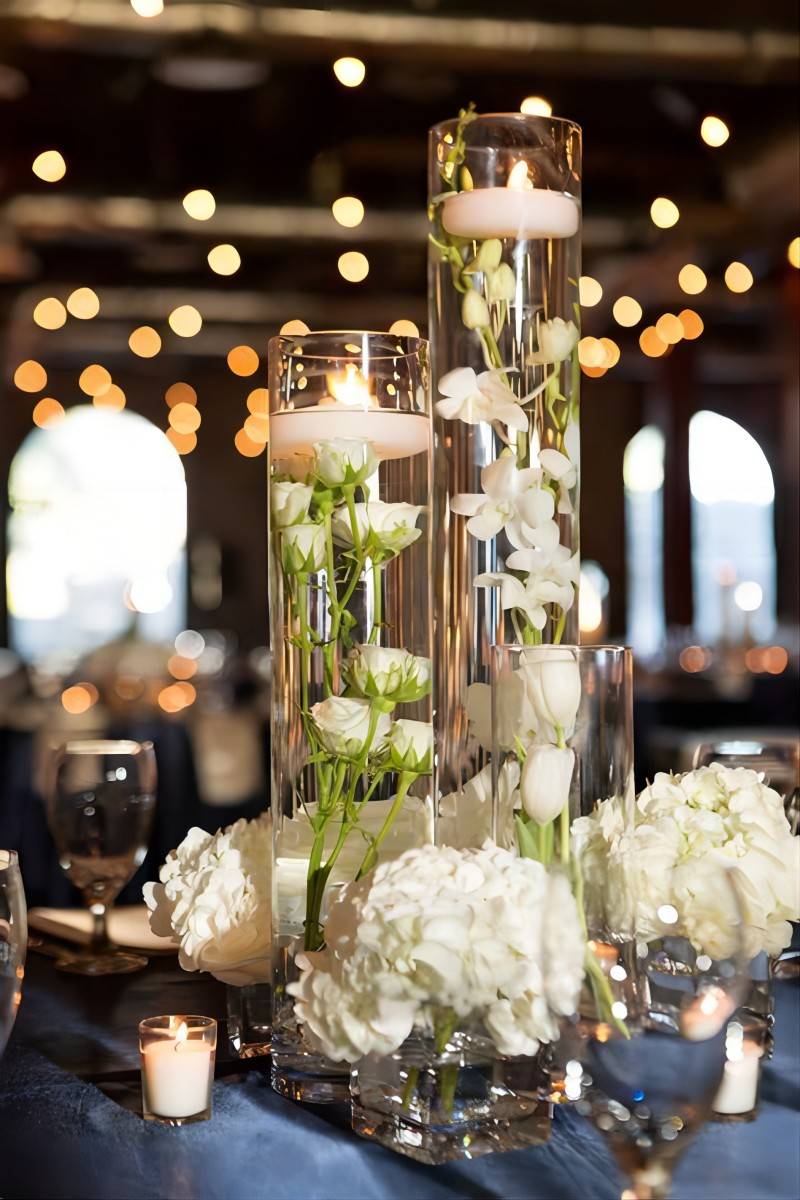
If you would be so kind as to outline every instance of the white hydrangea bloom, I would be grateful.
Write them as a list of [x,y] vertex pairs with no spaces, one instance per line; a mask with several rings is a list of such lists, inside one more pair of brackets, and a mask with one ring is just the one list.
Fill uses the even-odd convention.
[[179,943],[179,963],[187,971],[206,970],[225,983],[241,986],[270,979],[271,916],[269,886],[271,819],[267,813],[252,821],[240,820],[213,835],[193,827],[161,867],[158,883],[146,883],[143,890],[153,932]]

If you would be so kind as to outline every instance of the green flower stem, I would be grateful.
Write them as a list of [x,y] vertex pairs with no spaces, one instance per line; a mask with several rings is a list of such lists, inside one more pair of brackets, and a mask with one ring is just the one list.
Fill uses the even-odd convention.
[[411,784],[417,776],[415,772],[402,772],[399,777],[397,794],[380,830],[367,851],[356,875],[356,880],[360,879],[375,865],[380,847],[392,828],[394,822],[402,807]]
[[[587,945],[585,960],[585,970],[588,977],[599,1017],[613,1024],[625,1038],[629,1038],[630,1034],[625,1023],[612,1014],[613,994],[608,981],[591,948]],[[572,868],[573,889],[584,938],[589,941],[585,912],[583,878],[579,861],[575,857]]]
[[[449,1119],[452,1115],[455,1093],[458,1081],[459,1063],[448,1063],[438,1069],[438,1085],[440,1106],[445,1116]],[[454,1032],[457,1022],[457,1017],[453,1009],[443,1009],[437,1016],[434,1027],[435,1049],[437,1055],[444,1054],[446,1047]]]
[[562,609],[556,625],[553,637],[553,645],[559,645],[564,633],[566,618],[566,610]]
[[379,565],[373,561],[372,566],[373,600],[373,622],[371,631],[369,637],[369,644],[378,644],[380,627],[382,623],[382,580],[381,569]]
[[402,1107],[406,1111],[410,1108],[411,1102],[417,1087],[419,1080],[420,1071],[418,1067],[411,1067],[408,1071],[402,1095]]
[[311,661],[311,641],[307,618],[308,584],[306,574],[297,574],[297,607],[301,630],[301,702],[304,716],[309,710],[309,700],[308,685]]
[[[326,571],[328,579],[328,609],[331,620],[331,626],[332,634],[334,626],[338,629],[340,621],[338,598],[335,577],[335,562],[332,533],[332,514],[327,512],[324,519],[326,554]],[[334,694],[334,666],[336,637],[332,636],[324,645],[326,698]]]
[[358,525],[354,498],[355,488],[351,486],[347,486],[342,489],[344,494],[349,516],[355,552],[358,558],[362,558],[363,553],[361,537],[360,531]]

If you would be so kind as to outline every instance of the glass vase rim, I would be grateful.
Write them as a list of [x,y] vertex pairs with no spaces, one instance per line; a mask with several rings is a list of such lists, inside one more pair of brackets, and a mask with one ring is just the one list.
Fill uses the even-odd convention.
[[530,645],[518,642],[513,643],[495,643],[492,648],[495,652],[499,651],[505,653],[512,650],[564,649],[581,652],[588,651],[596,652],[633,653],[633,648],[629,645],[618,643],[581,644],[562,642],[557,644],[553,643],[541,643],[537,645]]
[[[493,112],[477,114],[470,123],[470,126],[478,122],[499,121],[513,122],[533,128],[544,123],[560,126],[575,132],[582,138],[582,126],[570,118],[551,115],[521,113],[523,112]],[[443,138],[445,134],[451,132],[453,128],[457,127],[461,118],[451,117],[436,123],[430,127],[429,133],[433,137]],[[487,146],[476,146],[467,144],[467,148],[472,152],[495,152],[499,150],[518,151],[521,147]]]
[[147,753],[153,750],[153,743],[149,741],[137,741],[133,739],[101,739],[91,738],[81,739],[77,738],[68,740],[60,744],[56,751],[58,757],[83,754],[92,755],[129,755],[133,756],[143,752]]
[[379,362],[418,357],[421,352],[429,347],[429,340],[418,336],[394,334],[388,331],[344,329],[317,329],[304,334],[278,334],[269,340],[268,349],[270,357],[276,354],[292,356],[293,348],[297,349],[297,357],[323,362],[363,362],[365,357],[363,353],[307,353],[304,348],[304,343],[313,338],[351,336],[355,338],[392,338],[403,348],[403,352],[368,354],[369,361]]
[[175,1031],[170,1022],[186,1023],[187,1030],[198,1029],[213,1029],[217,1024],[216,1018],[198,1014],[164,1014],[147,1017],[140,1020],[138,1026],[140,1032],[158,1032],[171,1033]]
[[0,872],[7,871],[11,871],[19,868],[19,861],[18,852],[13,850],[0,849]]

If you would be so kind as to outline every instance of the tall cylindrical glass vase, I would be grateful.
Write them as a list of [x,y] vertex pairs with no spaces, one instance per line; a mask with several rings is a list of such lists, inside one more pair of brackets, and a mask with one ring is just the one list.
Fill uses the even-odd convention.
[[[437,619],[445,634],[438,642],[437,698],[438,792],[454,805],[486,764],[485,747],[472,708],[489,679],[492,646],[497,643],[541,644],[577,641],[579,442],[579,325],[581,132],[571,121],[514,114],[477,115],[470,110],[430,130],[429,181],[430,248],[429,301],[437,443],[441,460],[437,465]],[[445,811],[440,838],[464,842],[458,825]]]
[[270,611],[274,666],[272,719],[273,893],[273,1087],[294,1098],[317,1102],[348,1098],[348,1074],[305,1048],[294,1017],[292,989],[300,955],[315,952],[324,945],[326,910],[333,889],[370,871],[376,862],[433,839],[431,685],[432,623],[430,516],[432,449],[427,342],[388,334],[337,332],[275,338],[270,344]]

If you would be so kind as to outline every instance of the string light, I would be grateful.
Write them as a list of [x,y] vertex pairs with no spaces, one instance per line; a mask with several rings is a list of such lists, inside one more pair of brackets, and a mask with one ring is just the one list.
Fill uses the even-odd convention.
[[152,18],[161,14],[164,9],[164,5],[163,0],[130,0],[131,6],[134,12],[142,18]]
[[51,398],[42,398],[33,409],[32,417],[34,424],[41,428],[49,428],[59,423],[65,417],[65,411],[60,402]]
[[669,345],[677,344],[683,337],[683,326],[680,320],[674,314],[668,313],[664,313],[656,322],[655,329],[656,333],[661,340]]
[[669,228],[675,225],[678,221],[680,216],[680,212],[677,205],[671,200],[665,197],[658,197],[652,203],[650,211],[651,218],[654,224],[660,228]]
[[800,269],[800,236],[794,238],[789,244],[787,251],[787,258],[790,264],[796,269]]
[[247,405],[248,411],[252,414],[264,414],[269,412],[269,393],[267,389],[262,387],[252,390],[247,398]]
[[279,334],[287,336],[301,336],[309,333],[310,329],[302,320],[296,319],[287,321],[280,329]]
[[206,189],[195,189],[184,196],[182,203],[185,211],[192,218],[199,221],[209,220],[215,212],[216,202],[212,193]]
[[529,96],[522,100],[520,107],[520,111],[525,115],[550,116],[552,113],[552,106],[548,100],[540,96]]
[[362,281],[367,277],[369,270],[369,263],[367,258],[363,253],[356,251],[348,251],[340,256],[338,262],[338,268],[342,277],[349,282],[357,283]]
[[660,357],[667,351],[668,347],[667,343],[660,337],[654,326],[648,326],[641,333],[639,339],[639,344],[642,351],[647,357]]
[[353,228],[359,226],[363,220],[365,211],[361,200],[353,196],[341,196],[332,203],[332,214],[337,223],[346,228]]
[[79,386],[85,394],[92,397],[101,396],[111,388],[112,380],[109,371],[100,364],[90,364],[81,373],[79,377]]
[[188,338],[196,335],[202,327],[202,317],[198,310],[192,305],[182,305],[173,310],[169,315],[168,322],[173,332],[182,337]]
[[720,117],[713,115],[709,115],[702,119],[700,130],[702,140],[708,145],[715,148],[722,146],[728,139],[731,133],[728,126]]
[[42,180],[50,183],[57,182],[63,178],[66,172],[66,163],[62,154],[56,150],[48,150],[37,155],[32,164],[32,170],[35,175]]
[[243,426],[243,430],[253,443],[260,445],[266,444],[269,439],[269,418],[268,414],[262,413],[256,413],[247,417]]
[[179,682],[167,686],[158,693],[158,704],[165,712],[174,714],[191,705],[196,698],[197,693],[193,685],[187,682]]
[[686,292],[687,296],[698,296],[706,287],[708,283],[705,271],[702,271],[692,263],[688,263],[678,271],[678,285],[682,292]]
[[743,263],[735,261],[728,265],[726,269],[724,279],[729,290],[735,293],[743,293],[750,289],[753,283],[753,275],[749,268]]
[[615,301],[612,311],[614,318],[618,324],[624,327],[631,327],[636,325],[642,318],[642,307],[633,297],[627,296],[622,296]]
[[231,244],[221,244],[212,248],[209,252],[207,258],[210,268],[217,274],[224,276],[234,275],[241,265],[241,258],[237,249]]
[[41,391],[47,385],[47,375],[43,366],[35,360],[24,360],[17,368],[14,374],[14,384],[19,390],[30,393]]
[[67,312],[62,302],[54,297],[47,297],[39,302],[35,307],[33,313],[33,320],[40,327],[47,330],[55,330],[62,327],[67,319]]
[[181,455],[187,455],[193,451],[197,445],[197,437],[194,432],[186,433],[181,433],[171,427],[166,432],[166,436],[176,451]]
[[126,397],[124,392],[117,384],[112,383],[106,392],[93,396],[93,403],[95,407],[117,412],[125,408],[126,402]]
[[241,345],[231,349],[227,356],[227,363],[229,368],[235,375],[243,377],[251,376],[258,370],[260,363],[259,356],[251,346]]
[[390,326],[389,331],[393,335],[398,336],[419,337],[420,333],[419,329],[415,323],[407,319],[399,319]]
[[333,70],[336,77],[344,86],[351,88],[359,86],[364,80],[366,72],[365,64],[358,57],[346,56],[336,60],[333,64]]
[[246,457],[256,457],[264,451],[265,445],[254,442],[243,427],[236,434],[234,440],[234,444],[237,451],[242,455]]
[[603,290],[601,284],[595,278],[588,276],[581,276],[579,282],[579,296],[581,307],[591,307],[597,305],[603,297]]
[[175,405],[169,411],[169,424],[178,434],[187,434],[196,432],[201,423],[201,414],[196,406],[188,403],[183,402]]
[[180,403],[186,403],[192,405],[197,405],[197,394],[194,388],[184,382],[179,381],[171,385],[167,390],[165,394],[165,400],[168,406],[171,408]]
[[684,309],[677,315],[683,329],[683,337],[689,340],[694,340],[700,337],[704,330],[704,324],[698,313],[690,309]]
[[158,354],[162,345],[161,337],[155,329],[149,326],[141,326],[134,330],[129,337],[129,346],[132,352],[140,357],[151,358]]
[[100,309],[100,302],[96,293],[88,287],[81,287],[72,292],[66,302],[66,308],[73,317],[80,319],[92,319],[97,315]]

